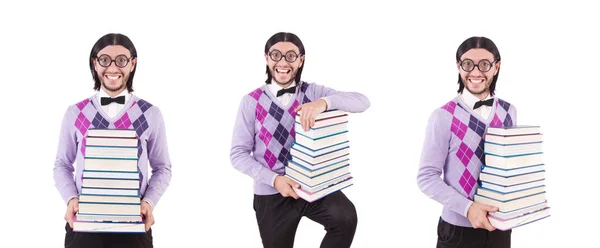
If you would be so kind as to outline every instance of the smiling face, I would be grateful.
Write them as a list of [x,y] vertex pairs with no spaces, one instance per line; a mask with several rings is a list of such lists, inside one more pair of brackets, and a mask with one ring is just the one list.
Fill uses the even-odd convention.
[[[483,100],[490,92],[489,88],[495,75],[497,74],[500,67],[500,61],[493,63],[495,59],[492,53],[491,53],[485,49],[475,48],[467,51],[460,57],[464,64],[461,68],[461,63],[457,61],[457,67],[463,83],[467,90],[478,98]],[[468,68],[469,64],[476,65],[471,71],[465,71],[464,67]],[[485,68],[487,61],[492,62],[492,63],[486,65],[490,68]],[[488,69],[490,71],[484,71]]]
[[128,49],[119,45],[110,45],[112,46],[107,46],[98,52],[96,56],[97,58],[92,59],[97,76],[101,82],[102,89],[110,95],[115,96],[122,92],[125,88],[131,72],[134,70],[137,59],[138,58],[130,59],[131,55]]
[[278,42],[269,49],[269,54],[265,54],[265,57],[269,71],[274,81],[280,86],[285,88],[293,82],[299,68],[303,67],[304,55],[300,55],[299,48],[291,42]]

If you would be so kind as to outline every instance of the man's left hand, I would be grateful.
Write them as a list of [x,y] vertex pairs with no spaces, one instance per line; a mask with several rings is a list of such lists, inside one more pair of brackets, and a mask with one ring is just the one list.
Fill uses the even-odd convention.
[[298,106],[295,110],[295,112],[301,111],[300,116],[300,123],[305,132],[314,126],[316,117],[327,109],[327,102],[323,99],[318,99],[318,100]]
[[144,216],[145,220],[145,227],[146,231],[149,231],[150,228],[155,222],[152,212],[152,208],[150,204],[148,202],[144,201],[142,201],[141,208],[141,215]]

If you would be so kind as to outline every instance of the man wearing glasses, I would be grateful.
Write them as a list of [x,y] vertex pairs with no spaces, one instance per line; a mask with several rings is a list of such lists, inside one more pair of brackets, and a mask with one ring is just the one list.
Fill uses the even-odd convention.
[[304,67],[305,49],[300,39],[295,34],[282,32],[274,34],[267,42],[264,49],[267,75],[266,84],[244,96],[240,104],[234,128],[230,156],[233,167],[254,179],[254,208],[262,241],[264,247],[293,248],[296,229],[303,216],[323,225],[327,232],[320,247],[351,247],[357,223],[357,214],[353,204],[340,190],[317,201],[310,203],[298,197],[292,187],[298,188],[299,184],[283,176],[284,167],[288,160],[291,146],[295,136],[294,127],[295,113],[301,110],[300,122],[303,129],[307,130],[314,125],[315,117],[326,110],[337,109],[353,113],[364,112],[370,105],[368,98],[360,93],[336,91],[321,85],[301,81],[301,74]]
[[[94,88],[98,93],[69,107],[64,115],[59,138],[59,144],[54,167],[54,176],[55,184],[67,206],[65,217],[66,223],[65,247],[153,247],[151,226],[154,222],[153,209],[167,188],[171,179],[171,165],[167,145],[164,122],[159,108],[132,94],[133,90],[133,80],[137,65],[137,52],[131,40],[123,34],[107,34],[99,39],[92,48],[89,63],[94,83]],[[132,129],[136,131],[138,140],[138,164],[140,182],[139,195],[142,199],[140,214],[144,217],[146,224],[146,234],[97,233],[73,232],[73,225],[75,216],[79,210],[79,197],[82,190],[82,175],[84,166],[87,130],[92,129]],[[152,179],[149,178],[148,163],[152,169]]]
[[[471,37],[463,42],[459,47],[456,54],[457,67],[459,72],[458,83],[458,96],[433,112],[429,119],[423,146],[418,174],[418,185],[423,193],[443,205],[443,210],[438,223],[438,234],[437,247],[484,248],[509,248],[511,243],[511,231],[494,230],[487,218],[487,213],[498,210],[497,208],[473,202],[473,197],[476,191],[480,169],[484,162],[483,145],[484,133],[487,127],[511,126],[516,125],[516,107],[494,95],[501,62],[500,54],[496,46],[490,39],[483,37]],[[443,174],[444,178],[439,177]]]

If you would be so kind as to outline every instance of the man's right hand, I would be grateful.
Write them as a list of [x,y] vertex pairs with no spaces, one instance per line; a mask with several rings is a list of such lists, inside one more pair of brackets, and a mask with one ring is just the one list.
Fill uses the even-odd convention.
[[491,224],[487,216],[488,212],[495,212],[499,209],[496,207],[473,202],[468,211],[467,216],[471,224],[475,228],[484,228],[490,231],[496,230]]
[[274,184],[275,187],[280,193],[283,197],[293,197],[294,199],[298,199],[298,195],[295,192],[292,187],[296,188],[300,188],[300,185],[291,179],[287,177],[278,175],[275,179]]
[[78,211],[78,198],[72,198],[68,203],[66,214],[65,214],[64,218],[69,224],[72,229],[73,227],[73,220],[75,216],[75,215]]

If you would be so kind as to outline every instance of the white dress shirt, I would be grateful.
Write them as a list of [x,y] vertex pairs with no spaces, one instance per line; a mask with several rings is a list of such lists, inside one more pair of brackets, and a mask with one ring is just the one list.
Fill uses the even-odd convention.
[[[126,89],[116,96],[115,97],[115,98],[119,96],[125,96],[125,102],[124,104],[120,104],[115,102],[113,102],[107,105],[101,106],[101,108],[105,114],[106,113],[110,118],[113,118],[122,111],[124,107],[128,105],[130,98],[131,100],[131,95]],[[96,96],[99,103],[101,102],[101,98],[104,97],[111,97],[103,90],[105,89],[100,89]]]
[[[275,95],[277,99],[283,106],[287,106],[294,96],[294,93],[286,93],[278,97],[277,96],[277,92],[282,89],[284,89],[283,87],[279,86],[276,82],[272,81],[273,82],[267,85],[267,86],[274,97]],[[285,89],[296,86],[296,82],[292,82],[292,84],[291,84],[286,88]]]
[[[482,106],[476,109],[473,109],[476,102],[480,101],[480,99],[472,94],[466,89],[464,89],[462,93],[462,94],[459,95],[460,99],[466,104],[476,113],[485,120],[489,119],[492,108],[491,106],[482,105]],[[484,101],[489,99],[492,98],[489,93],[484,100],[483,98]]]
[[[295,94],[291,93],[286,93],[278,97],[277,96],[277,92],[282,89],[284,89],[284,88],[280,86],[279,86],[273,79],[271,83],[267,85],[267,87],[273,96],[275,96],[280,103],[282,103],[282,105],[287,106],[290,102],[295,96]],[[327,109],[325,110],[328,110],[330,103],[326,96],[319,99],[324,99],[327,105]],[[295,81],[287,87],[285,89],[296,86],[296,82]]]

